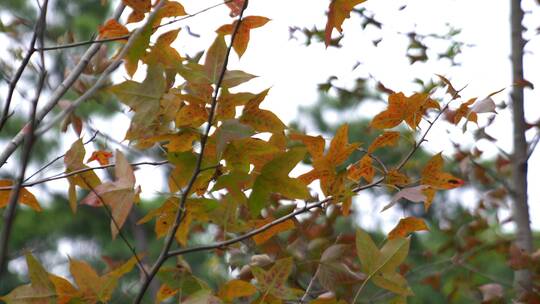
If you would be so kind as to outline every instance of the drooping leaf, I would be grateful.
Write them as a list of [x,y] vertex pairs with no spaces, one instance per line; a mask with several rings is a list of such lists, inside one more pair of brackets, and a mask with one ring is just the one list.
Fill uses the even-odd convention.
[[[28,206],[38,212],[42,211],[42,209],[34,195],[26,188],[22,187],[19,192],[18,203],[24,204]],[[12,192],[11,190],[0,190],[0,208],[6,207],[9,202],[10,197]],[[14,183],[10,180],[0,180],[0,187],[12,187]]]
[[317,278],[323,287],[328,290],[335,291],[337,287],[341,286],[343,284],[350,284],[365,278],[354,272],[344,263],[343,258],[347,250],[349,250],[349,245],[335,244],[326,249],[321,256]]
[[216,38],[213,43],[208,50],[205,61],[204,65],[204,69],[206,73],[208,78],[212,83],[216,84],[224,66],[226,53],[227,51],[227,46],[224,39],[223,35],[219,34]]
[[115,172],[116,180],[111,182],[104,183],[92,188],[88,196],[80,203],[92,206],[101,206],[104,204],[110,208],[112,217],[111,222],[111,229],[113,240],[125,222],[130,212],[137,194],[138,190],[134,188],[135,184],[135,178],[133,170],[124,155],[118,150],[116,151]]
[[400,220],[398,224],[388,235],[389,240],[397,238],[403,238],[407,236],[411,233],[416,231],[429,230],[425,223],[423,219],[418,218],[414,217],[407,217]]
[[342,33],[342,25],[345,19],[350,18],[350,13],[355,6],[362,3],[367,0],[331,0],[328,14],[328,18],[325,29],[325,43],[327,47],[330,45],[332,32],[335,27],[340,33]]

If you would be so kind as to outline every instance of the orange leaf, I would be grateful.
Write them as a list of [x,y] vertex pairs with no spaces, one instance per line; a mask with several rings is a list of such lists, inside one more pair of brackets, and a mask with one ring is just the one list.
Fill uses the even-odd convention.
[[[238,30],[237,34],[233,43],[233,48],[240,58],[247,48],[250,37],[250,31],[255,28],[261,27],[267,23],[271,19],[265,17],[259,16],[247,16],[242,20]],[[224,25],[219,28],[216,32],[219,34],[227,35],[231,35],[238,21],[236,21],[232,24]]]
[[129,35],[129,30],[124,26],[119,23],[115,20],[113,19],[109,19],[104,25],[99,27],[99,38],[104,39],[116,38],[125,36]]
[[99,162],[99,164],[103,166],[109,164],[109,160],[113,155],[112,153],[107,151],[101,150],[96,150],[98,151],[94,151],[86,163],[88,163],[95,160]]
[[[270,228],[260,233],[255,235],[252,237],[256,244],[259,245],[267,241],[275,235],[281,232],[295,228],[295,225],[293,221],[289,219]],[[271,217],[266,219],[256,221],[256,228],[261,227],[275,220]]]
[[330,144],[330,146],[325,158],[333,165],[336,166],[344,162],[350,155],[359,145],[359,143],[355,143],[349,144],[348,139],[348,125],[344,124],[337,130],[335,135]]
[[408,217],[400,220],[398,224],[388,235],[389,240],[397,238],[404,238],[409,234],[416,231],[429,230],[425,223],[423,219],[412,217]]
[[392,128],[398,125],[404,120],[411,128],[416,129],[426,111],[431,108],[435,108],[439,109],[440,107],[438,103],[430,98],[429,95],[422,93],[416,93],[407,98],[402,92],[390,94],[387,109],[375,116],[370,125],[371,127],[379,129],[387,129]]
[[228,302],[233,300],[235,298],[244,297],[248,297],[252,295],[257,292],[256,287],[245,281],[236,279],[228,282],[223,286],[219,290],[218,294],[220,298]]
[[146,12],[150,11],[151,5],[151,0],[122,0],[122,2],[126,5],[130,7],[135,11],[142,12]]
[[162,284],[156,294],[156,303],[160,303],[173,296],[178,293],[179,289],[174,289],[170,287],[166,284]]
[[375,172],[372,163],[372,158],[368,155],[364,155],[359,161],[348,168],[347,177],[354,181],[359,181],[363,177],[368,183],[372,183]]
[[299,140],[303,142],[303,143],[306,147],[309,153],[313,158],[314,159],[319,159],[323,157],[325,142],[322,136],[315,136],[317,137],[294,133],[290,135],[290,139],[295,140]]
[[462,186],[464,183],[464,181],[448,173],[442,172],[443,164],[444,163],[441,152],[431,158],[428,162],[424,168],[422,172],[421,184],[430,186],[436,189],[451,189]]
[[260,103],[264,100],[269,90],[269,88],[258,94],[247,102],[243,110],[242,115],[239,120],[242,123],[251,126],[255,130],[259,132],[263,132],[280,133],[284,130],[286,126],[273,112],[259,108]]
[[355,6],[366,1],[367,0],[332,0],[329,7],[328,18],[325,30],[325,43],[327,47],[330,43],[333,29],[336,28],[342,34],[342,25],[345,19],[350,18],[350,13]]
[[395,131],[387,131],[377,137],[368,148],[368,152],[371,153],[377,149],[381,147],[388,146],[394,146],[397,142],[400,136],[400,133]]
[[447,94],[448,93],[452,96],[453,100],[458,98],[462,96],[459,95],[459,91],[456,90],[448,79],[441,75],[437,74],[436,75],[448,86],[447,90]]
[[[18,202],[24,204],[28,206],[36,211],[40,212],[42,210],[38,202],[33,194],[25,188],[21,188],[19,193]],[[6,207],[9,202],[9,199],[11,194],[11,190],[0,190],[0,208]],[[12,187],[14,183],[10,180],[0,180],[0,187]]]

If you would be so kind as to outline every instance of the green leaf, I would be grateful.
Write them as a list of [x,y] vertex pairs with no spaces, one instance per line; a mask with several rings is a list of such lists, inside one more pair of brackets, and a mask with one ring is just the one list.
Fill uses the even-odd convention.
[[408,254],[410,242],[410,238],[398,238],[387,241],[381,249],[381,258],[380,262],[382,266],[379,270],[384,273],[389,273],[394,272],[397,267],[405,260]]
[[305,148],[293,148],[286,152],[277,155],[262,168],[261,173],[256,179],[254,183],[253,190],[249,198],[248,203],[250,211],[253,216],[257,216],[264,207],[269,197],[272,192],[279,193],[291,199],[309,199],[309,192],[306,185],[296,178],[290,178],[288,174],[304,157],[306,153]]
[[205,71],[208,78],[212,83],[216,84],[218,80],[222,70],[224,68],[224,64],[227,50],[227,46],[224,39],[224,35],[218,35],[209,49],[206,55],[204,66]]
[[225,88],[231,88],[237,86],[254,78],[259,77],[239,70],[230,70],[232,71],[227,71],[224,76],[222,83],[222,87]]
[[381,272],[376,274],[372,278],[373,283],[378,286],[400,295],[407,296],[413,295],[412,290],[408,287],[406,279],[403,276],[396,272],[392,273],[385,273]]
[[361,229],[357,229],[356,234],[356,246],[357,254],[363,267],[364,267],[367,274],[370,274],[375,271],[381,258],[381,254],[379,250],[375,244],[372,240],[368,233]]

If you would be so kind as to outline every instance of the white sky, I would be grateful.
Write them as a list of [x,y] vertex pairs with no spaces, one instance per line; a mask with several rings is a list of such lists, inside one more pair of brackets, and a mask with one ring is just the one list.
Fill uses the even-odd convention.
[[[312,104],[318,98],[317,85],[332,75],[338,76],[337,84],[348,86],[358,77],[371,75],[391,89],[409,94],[418,88],[411,83],[415,76],[428,81],[435,73],[445,75],[458,87],[468,85],[462,95],[466,97],[481,96],[510,85],[509,35],[509,1],[477,0],[440,0],[436,1],[416,0],[403,1],[389,0],[369,0],[363,5],[375,14],[376,19],[383,23],[383,32],[369,27],[365,30],[360,29],[360,20],[355,14],[344,23],[343,49],[325,48],[322,43],[316,43],[307,48],[299,41],[289,40],[289,26],[324,28],[329,0],[305,0],[286,1],[251,0],[247,15],[261,15],[273,19],[266,26],[252,31],[249,47],[239,62],[233,53],[229,69],[239,69],[261,76],[238,89],[257,92],[268,87],[273,87],[261,107],[271,109],[286,123],[296,118],[298,106]],[[401,34],[414,30],[423,34],[447,32],[446,22],[463,31],[457,39],[475,47],[463,49],[457,60],[463,64],[459,67],[450,67],[449,61],[410,64],[405,56],[408,38]],[[182,55],[194,53],[208,47],[215,37],[214,31],[222,24],[231,20],[225,7],[219,7],[183,22],[171,25],[165,31],[181,26],[189,25],[192,31],[200,35],[199,39],[189,36],[184,29],[175,43]],[[367,203],[358,204],[362,226],[381,227],[385,230],[392,228],[400,214],[390,213],[379,214],[378,210],[387,202],[387,198],[373,198],[362,196],[360,200]],[[540,192],[534,186],[540,178],[539,167],[540,153],[536,152],[531,159],[529,176],[530,186],[529,190],[532,222],[535,229],[540,229]],[[163,189],[163,182],[156,182],[156,176],[162,176],[162,168],[144,166],[135,173],[146,197],[151,197]],[[533,53],[540,51],[540,38],[527,34],[532,39],[527,46],[528,55],[525,59],[526,79],[540,87],[540,71],[534,67],[540,67],[540,58]],[[425,148],[435,153],[443,150],[450,152],[449,137],[460,142],[470,140],[461,136],[460,132],[452,132],[449,136],[445,128],[434,128]],[[507,111],[500,114],[494,127],[488,132],[499,140],[500,148],[511,151],[511,129],[510,118]],[[119,115],[113,122],[94,118],[93,125],[118,140],[122,140],[129,124],[126,115]],[[526,90],[528,122],[536,121],[540,116],[539,95],[536,91]],[[215,4],[216,0],[183,1],[186,11],[191,13]],[[534,0],[524,0],[525,10],[534,10],[536,14],[527,16],[526,24],[532,24],[534,20],[540,20],[540,9]],[[364,117],[376,114],[378,107],[373,105],[361,113],[351,113],[348,117]],[[485,143],[477,144],[490,155],[495,151],[494,147]],[[59,181],[50,185],[55,188],[67,189],[67,181]],[[507,92],[494,98],[500,103],[508,98]],[[370,41],[380,37],[384,38],[377,48]],[[358,61],[364,63],[352,72],[352,66]],[[71,133],[70,137],[65,140],[68,145],[75,139]],[[114,77],[120,82],[123,76],[119,74]],[[536,22],[529,28],[534,29],[540,25]],[[398,10],[405,3],[406,9]],[[135,78],[144,77],[141,72]],[[310,133],[317,131],[308,127]]]

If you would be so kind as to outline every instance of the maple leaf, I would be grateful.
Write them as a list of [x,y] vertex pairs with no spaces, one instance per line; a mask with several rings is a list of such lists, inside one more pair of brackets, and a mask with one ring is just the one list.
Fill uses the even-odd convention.
[[101,165],[107,165],[109,164],[109,160],[113,155],[112,153],[107,151],[101,150],[96,150],[98,151],[94,151],[86,163],[88,163],[95,160]]
[[386,131],[375,139],[368,148],[368,153],[372,153],[377,149],[386,146],[392,146],[396,145],[399,139],[400,135],[400,133],[395,131]]
[[277,154],[274,158],[263,166],[261,172],[256,178],[250,195],[248,200],[248,204],[250,211],[253,216],[257,216],[264,207],[269,198],[271,193],[279,193],[290,199],[305,199],[309,198],[309,192],[306,185],[299,180],[288,176],[289,172],[303,159],[306,152],[305,149],[295,148],[288,151]]
[[110,208],[112,217],[111,224],[112,237],[114,239],[127,219],[140,188],[134,189],[135,183],[135,178],[133,170],[124,155],[118,150],[116,150],[115,171],[116,180],[111,182],[104,183],[91,188],[91,192],[80,202],[83,204],[96,207],[105,204]]
[[464,183],[464,181],[448,173],[442,172],[444,162],[442,157],[442,153],[438,153],[431,158],[423,169],[422,172],[422,177],[420,182],[422,185],[426,185],[436,189],[451,189],[462,186]]
[[332,32],[335,27],[342,34],[342,25],[345,19],[350,18],[350,13],[355,6],[362,3],[367,0],[332,0],[329,7],[328,18],[325,29],[325,44],[327,48],[330,45]]
[[250,269],[257,281],[256,285],[262,295],[261,303],[265,303],[264,299],[269,295],[279,299],[289,299],[294,297],[297,291],[286,286],[287,279],[292,270],[293,262],[293,258],[285,258],[277,261],[275,263],[270,269],[266,271],[259,267],[254,266]]
[[[240,58],[244,53],[247,48],[249,42],[251,30],[257,28],[264,26],[270,19],[265,17],[259,16],[248,16],[242,19],[235,38],[233,42],[233,48]],[[231,35],[235,28],[238,21],[234,21],[234,23],[221,26],[216,32],[223,35]]]
[[[82,173],[68,177],[69,186],[68,193],[70,206],[73,212],[75,212],[77,208],[77,199],[76,186],[88,190],[96,187],[101,184],[101,181],[94,171],[87,171]],[[65,153],[64,161],[66,168],[66,173],[88,168],[83,162],[85,154],[85,149],[82,140],[80,138],[72,144],[69,150]]]
[[350,165],[347,170],[347,177],[354,181],[360,181],[360,178],[364,178],[368,184],[372,182],[375,175],[375,170],[372,163],[372,158],[366,154],[358,161],[354,164]]
[[389,129],[397,126],[404,120],[412,129],[416,129],[427,110],[431,108],[440,109],[440,105],[426,94],[422,93],[416,93],[407,98],[402,92],[390,94],[388,101],[388,106],[386,110],[376,115],[373,119],[370,124],[371,127],[379,129]]
[[368,276],[365,280],[372,280],[374,284],[380,287],[391,291],[400,295],[412,295],[412,292],[408,286],[405,278],[400,274],[396,272],[396,268],[404,261],[408,254],[410,242],[410,238],[398,238],[387,241],[380,250],[377,247],[369,235],[361,229],[357,229],[356,236],[356,244],[357,254],[363,267]]
[[[129,35],[129,30],[124,26],[119,23],[114,19],[109,19],[104,25],[99,27],[99,38],[102,39],[108,39],[121,37]],[[127,41],[126,37],[123,41]]]
[[273,113],[271,111],[265,110],[259,108],[260,104],[265,98],[270,90],[267,89],[256,95],[246,103],[239,121],[244,124],[251,126],[255,130],[259,132],[264,132],[279,133],[283,131],[286,127],[284,123]]
[[149,54],[144,58],[144,62],[148,64],[154,65],[158,63],[162,64],[166,68],[170,69],[174,69],[180,66],[183,59],[176,49],[171,46],[171,45],[176,39],[180,29],[172,30],[165,33],[158,37],[155,44],[151,48]]
[[111,93],[115,94],[121,102],[130,107],[135,113],[131,121],[131,125],[126,135],[125,139],[130,140],[134,140],[141,138],[149,137],[157,132],[155,130],[159,125],[157,119],[160,109],[160,100],[165,91],[165,79],[163,73],[163,69],[158,65],[149,65],[145,80],[141,83],[129,80],[113,86],[108,89]]
[[343,189],[342,185],[335,184],[338,178],[336,171],[336,167],[346,161],[350,155],[361,144],[348,142],[348,125],[344,124],[337,130],[335,135],[326,154],[324,154],[324,147],[325,143],[323,138],[319,136],[315,137],[311,136],[291,134],[291,139],[296,140],[301,140],[308,150],[313,159],[313,170],[298,177],[307,184],[311,183],[314,179],[320,179],[322,191],[326,195],[338,195],[342,193],[332,193],[330,189]]
[[[270,239],[275,235],[281,232],[289,230],[296,228],[294,222],[290,219],[275,225],[268,229],[262,232],[257,234],[252,237],[256,244],[259,245],[264,243]],[[255,220],[254,223],[255,228],[261,227],[275,220],[272,216],[262,220]]]
[[[42,209],[34,195],[30,191],[23,187],[19,192],[18,202],[26,205],[38,212],[42,211]],[[0,208],[6,207],[9,201],[11,194],[11,190],[0,190]],[[0,187],[12,187],[14,183],[10,180],[0,180]]]
[[398,238],[404,238],[409,234],[416,231],[429,230],[425,223],[423,219],[418,218],[414,217],[408,217],[401,219],[396,227],[390,231],[388,235],[388,239],[390,240]]
[[52,303],[56,302],[57,295],[54,285],[49,278],[49,275],[36,258],[29,253],[25,255],[28,268],[28,275],[30,278],[30,284],[19,286],[6,295],[0,297],[0,300],[4,301],[9,304],[23,303],[42,304]]
[[248,297],[256,293],[257,291],[256,287],[250,283],[242,280],[235,279],[227,282],[220,289],[218,293],[219,298],[226,301],[231,301],[236,298],[243,297]]

